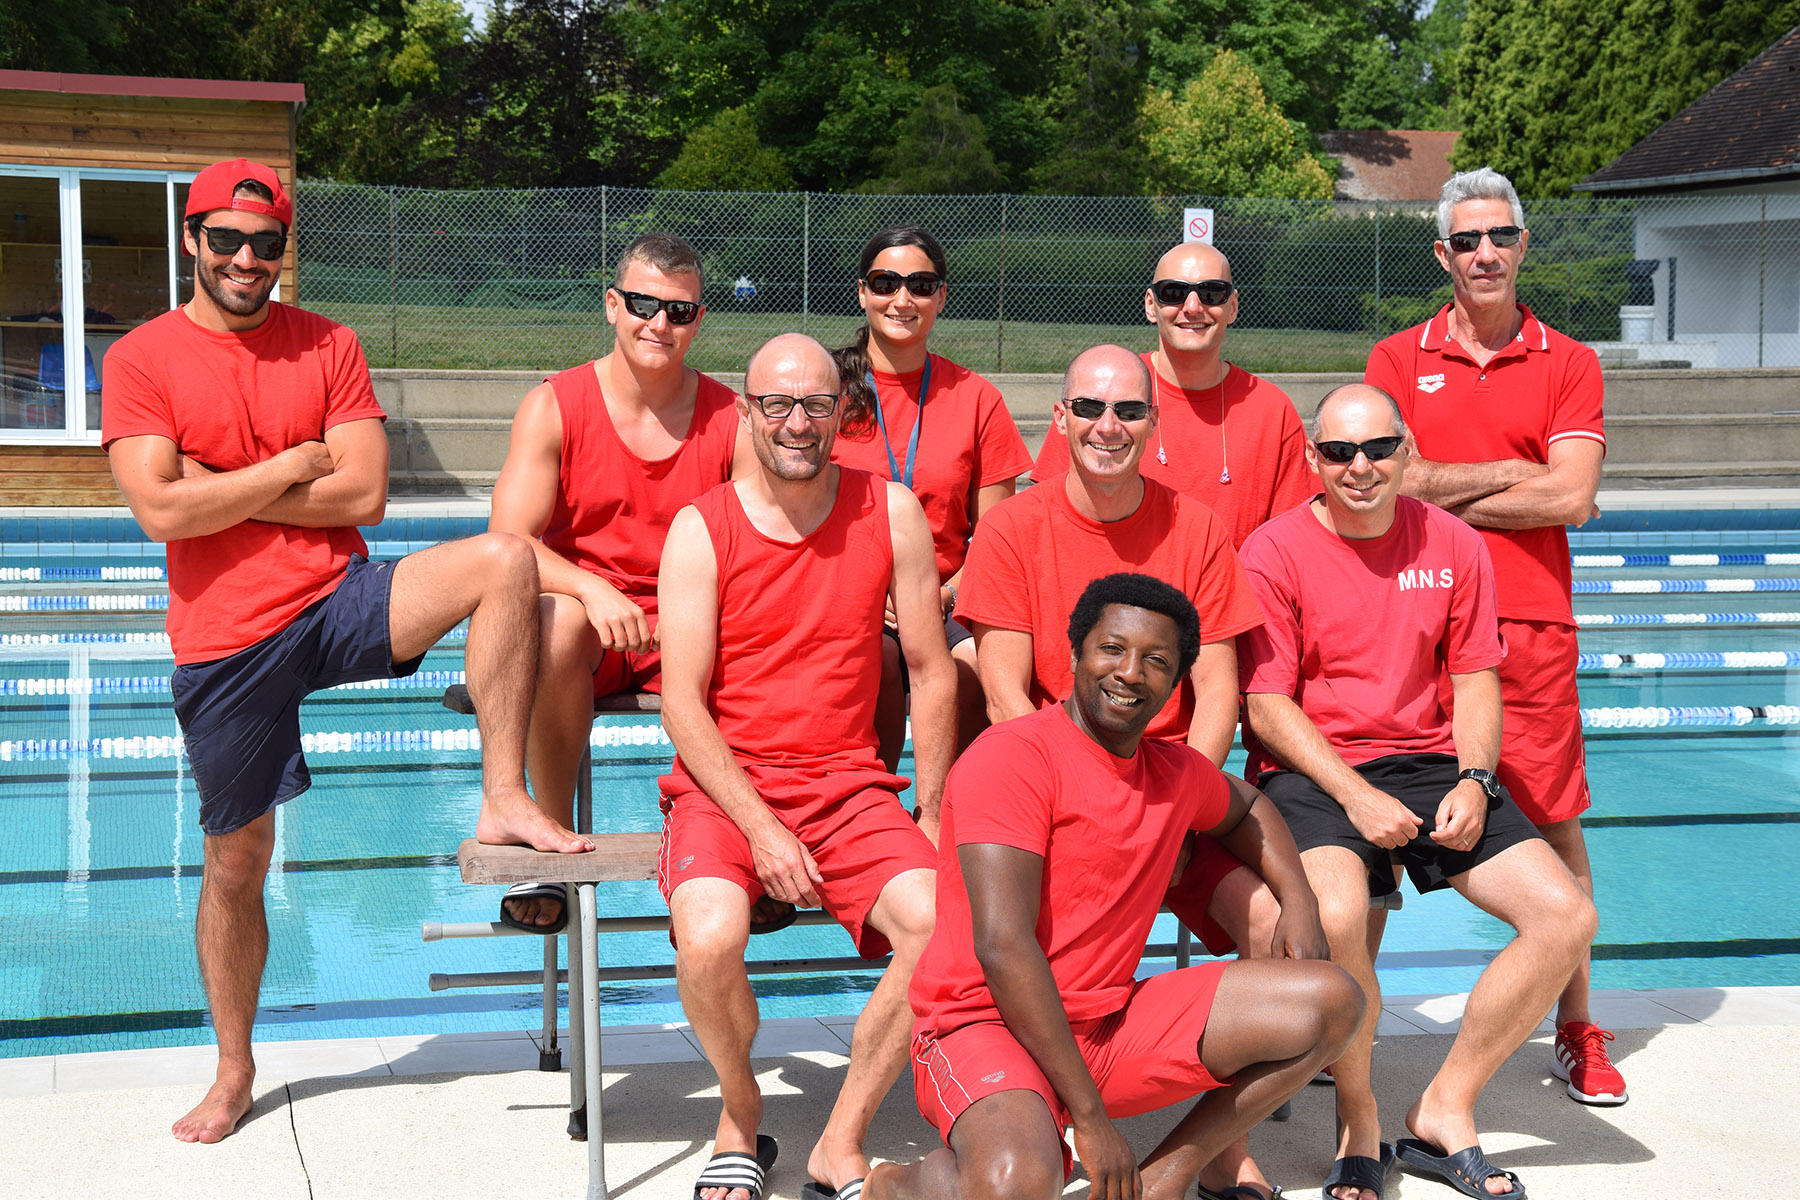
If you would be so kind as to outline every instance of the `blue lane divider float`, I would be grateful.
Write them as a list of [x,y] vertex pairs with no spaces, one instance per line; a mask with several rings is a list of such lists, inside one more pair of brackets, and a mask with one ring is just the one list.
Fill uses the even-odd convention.
[[165,611],[169,606],[169,595],[162,594],[67,594],[0,596],[0,613],[34,612],[142,612]]
[[1712,613],[1578,613],[1575,618],[1578,626],[1583,628],[1613,626],[1686,626],[1727,625],[1744,626],[1800,624],[1800,612],[1716,612]]
[[1578,659],[1578,670],[1649,669],[1653,670],[1707,668],[1764,669],[1800,667],[1800,652],[1786,651],[1680,651],[1676,652],[1581,653]]
[[81,567],[0,567],[0,582],[115,582],[166,581],[166,568],[159,566],[85,566]]
[[1632,594],[1789,592],[1800,591],[1800,579],[1792,578],[1738,579],[1657,579],[1635,580],[1574,580],[1572,587],[1574,594]]
[[[0,648],[68,646],[73,645],[138,645],[161,648],[163,653],[168,653],[170,644],[167,632],[155,631],[132,632],[25,634],[0,634]],[[464,641],[467,636],[466,626],[459,625],[444,635],[439,641]]]
[[[133,694],[166,694],[170,691],[168,675],[87,678],[75,677],[0,679],[0,696],[95,696]],[[404,678],[385,678],[342,684],[324,690],[328,692],[367,691],[440,691],[449,685],[466,683],[464,671],[421,671]]]
[[1577,568],[1641,567],[1778,566],[1800,565],[1800,553],[1663,554],[1630,554],[1616,555],[1596,554],[1572,556],[1572,565]]

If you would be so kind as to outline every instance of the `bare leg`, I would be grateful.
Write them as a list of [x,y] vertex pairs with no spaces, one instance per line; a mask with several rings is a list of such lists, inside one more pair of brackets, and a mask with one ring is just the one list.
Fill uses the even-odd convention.
[[1361,988],[1339,968],[1326,962],[1257,960],[1232,962],[1225,969],[1200,1046],[1201,1060],[1215,1077],[1236,1077],[1230,1086],[1206,1094],[1141,1164],[1145,1200],[1177,1200],[1191,1190],[1203,1167],[1296,1092],[1323,1066],[1339,1058],[1365,1016]]
[[[753,1154],[763,1110],[761,1093],[751,1065],[751,1048],[758,1025],[758,1008],[743,962],[749,934],[750,905],[748,895],[736,883],[706,877],[680,884],[669,899],[676,944],[676,978],[684,1013],[720,1081],[722,1109],[715,1136],[715,1152],[735,1151]],[[745,1191],[709,1188],[702,1191],[702,1200],[749,1200]]]
[[200,1104],[172,1125],[174,1136],[185,1142],[216,1143],[232,1133],[251,1108],[255,1069],[250,1042],[269,939],[262,890],[274,843],[274,816],[271,811],[232,833],[205,836],[204,869],[196,922],[196,948],[220,1054],[215,1081]]
[[[1481,909],[1515,927],[1516,936],[1484,970],[1470,994],[1455,1042],[1437,1075],[1408,1113],[1407,1126],[1419,1137],[1451,1154],[1479,1142],[1473,1112],[1480,1093],[1492,1075],[1534,1029],[1596,932],[1597,918],[1592,904],[1548,846],[1535,840],[1514,846],[1450,882]],[[1501,1177],[1488,1180],[1489,1193],[1504,1195],[1511,1186]]]
[[950,651],[957,668],[957,751],[960,755],[989,724],[984,694],[979,678],[974,640],[970,638],[959,643]]
[[[1593,899],[1592,871],[1579,818],[1570,819],[1538,827],[1540,832],[1589,900]],[[1560,1025],[1572,1021],[1587,1022],[1591,1020],[1589,1005],[1591,969],[1589,952],[1585,949],[1558,998],[1556,1023]]]
[[904,1165],[885,1163],[871,1170],[863,1194],[873,1200],[981,1200],[1004,1197],[1008,1200],[1053,1200],[1063,1192],[1062,1137],[1041,1097],[1034,1092],[1014,1089],[982,1098],[963,1112],[952,1129],[950,1149],[939,1149],[917,1163]]
[[488,844],[524,844],[539,850],[569,853],[591,850],[594,845],[551,819],[532,801],[525,784],[525,743],[532,708],[539,643],[538,586],[535,555],[525,539],[505,533],[487,533],[409,555],[394,566],[389,618],[391,651],[397,662],[425,653],[465,616],[471,620],[465,655],[469,693],[475,702],[482,741],[482,806],[476,829],[477,839]]
[[[1380,1139],[1379,1110],[1372,1090],[1371,1061],[1375,1030],[1381,1003],[1380,987],[1372,965],[1374,947],[1378,949],[1380,925],[1373,920],[1369,904],[1367,871],[1362,859],[1347,847],[1326,845],[1302,852],[1301,858],[1310,884],[1319,901],[1321,921],[1329,942],[1332,960],[1355,979],[1366,997],[1365,1015],[1343,1055],[1331,1065],[1336,1086],[1337,1140],[1334,1157],[1357,1156],[1379,1158]],[[1332,1193],[1339,1200],[1380,1200],[1377,1193],[1345,1185]]]
[[913,969],[934,928],[935,871],[915,868],[890,879],[870,912],[869,922],[892,942],[895,954],[854,1027],[849,1067],[833,1111],[808,1160],[808,1170],[815,1181],[836,1188],[868,1174],[870,1164],[862,1148],[876,1111],[909,1059],[912,1019],[906,995]]
[[[1272,952],[1274,932],[1280,910],[1274,895],[1258,875],[1247,866],[1233,870],[1220,881],[1209,904],[1208,913],[1237,943],[1241,959],[1268,959]],[[1216,1191],[1234,1185],[1252,1185],[1267,1193],[1270,1189],[1269,1181],[1249,1153],[1246,1134],[1227,1147],[1201,1170],[1199,1180]]]

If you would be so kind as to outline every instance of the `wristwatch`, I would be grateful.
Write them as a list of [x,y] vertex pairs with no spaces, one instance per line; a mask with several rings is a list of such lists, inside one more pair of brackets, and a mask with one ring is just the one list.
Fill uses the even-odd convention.
[[1478,768],[1463,769],[1459,774],[1458,780],[1472,780],[1478,783],[1486,793],[1489,799],[1490,805],[1497,804],[1500,800],[1502,795],[1498,778],[1492,771]]

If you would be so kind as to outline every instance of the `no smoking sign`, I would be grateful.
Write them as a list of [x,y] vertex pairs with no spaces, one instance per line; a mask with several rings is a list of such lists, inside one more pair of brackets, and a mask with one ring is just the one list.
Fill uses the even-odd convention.
[[1209,208],[1185,208],[1183,242],[1203,242],[1209,244],[1213,243],[1214,211]]

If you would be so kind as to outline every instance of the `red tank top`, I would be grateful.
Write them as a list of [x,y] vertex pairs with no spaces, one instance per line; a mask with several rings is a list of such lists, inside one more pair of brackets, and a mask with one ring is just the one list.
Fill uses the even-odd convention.
[[569,561],[605,579],[649,614],[655,614],[658,569],[665,536],[675,514],[702,494],[729,478],[738,424],[732,389],[701,373],[690,428],[673,454],[656,462],[639,458],[624,445],[612,421],[592,362],[547,378],[557,399],[562,425],[558,494],[541,542]]
[[[708,710],[740,763],[782,766],[880,769],[874,720],[881,665],[882,616],[894,564],[885,482],[859,470],[840,467],[838,494],[832,512],[818,529],[795,544],[774,540],[754,528],[732,483],[716,488],[694,501],[712,541],[717,563],[719,623],[715,662],[707,693]],[[674,771],[687,774],[678,758]]]

